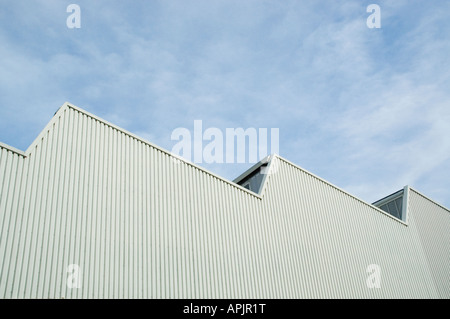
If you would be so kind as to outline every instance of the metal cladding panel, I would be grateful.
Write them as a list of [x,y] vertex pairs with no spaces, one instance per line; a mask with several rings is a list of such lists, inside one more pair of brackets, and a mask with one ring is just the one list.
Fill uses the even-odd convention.
[[[413,222],[410,227],[278,157],[274,157],[261,197],[196,166],[177,159],[166,152],[86,112],[66,104],[59,111],[23,156],[0,145],[0,257],[0,298],[388,298],[449,297],[448,290],[436,290],[435,281],[449,266],[434,258],[442,267],[435,276],[421,247],[421,236]],[[381,289],[369,289],[366,284],[369,264],[378,264],[381,268]],[[81,288],[69,288],[67,267],[72,264],[80,265]],[[448,249],[448,242],[434,249]]]
[[[272,239],[279,244],[277,248],[280,271],[279,283],[284,282],[290,284],[279,288],[284,294],[279,297],[335,298],[438,298],[417,233],[400,221],[366,203],[361,201],[278,157],[278,169],[266,186],[270,188],[261,204],[269,206],[264,210],[274,218],[269,224],[273,225]],[[369,275],[366,271],[370,264],[379,265],[381,270],[381,289],[369,289],[366,282]],[[444,245],[439,248],[443,250],[449,245]]]
[[435,203],[414,190],[411,190],[409,208],[414,219],[415,228],[418,233],[422,247],[429,265],[432,276],[440,298],[450,298],[450,272],[449,268],[450,262],[450,211]]
[[25,184],[23,171],[24,169],[24,160],[23,156],[7,148],[0,146],[0,291],[5,291],[7,282],[10,278],[10,274],[14,272],[14,268],[11,269],[9,261],[11,257],[11,252],[13,248],[12,244],[18,235],[15,231],[16,227],[21,224],[22,216],[17,213],[22,204],[20,194]]

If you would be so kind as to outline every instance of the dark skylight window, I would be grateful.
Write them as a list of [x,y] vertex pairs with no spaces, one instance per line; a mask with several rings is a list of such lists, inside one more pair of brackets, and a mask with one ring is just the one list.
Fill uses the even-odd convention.
[[387,203],[379,207],[379,208],[392,215],[400,219],[402,219],[402,205],[403,197],[400,197]]
[[403,197],[404,191],[402,190],[398,192],[397,192],[382,199],[372,204],[375,206],[386,212],[391,215],[401,220],[403,220]]

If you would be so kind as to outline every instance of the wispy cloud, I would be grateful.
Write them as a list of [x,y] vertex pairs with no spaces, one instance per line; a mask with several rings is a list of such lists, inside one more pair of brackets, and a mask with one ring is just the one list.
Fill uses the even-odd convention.
[[[194,119],[202,119],[205,127],[255,127],[280,127],[280,155],[368,201],[373,201],[408,184],[450,207],[450,140],[449,45],[449,23],[447,16],[450,6],[446,1],[433,2],[379,1],[382,12],[382,29],[367,29],[367,3],[356,1],[337,2],[323,1],[197,1],[134,1],[132,5],[118,1],[80,1],[82,29],[69,29],[65,26],[69,1],[14,1],[2,6],[0,12],[0,140],[25,150],[61,104],[69,101],[170,150],[174,143],[170,138],[172,130],[178,127],[192,128]],[[210,164],[207,168],[231,180],[251,164]]]

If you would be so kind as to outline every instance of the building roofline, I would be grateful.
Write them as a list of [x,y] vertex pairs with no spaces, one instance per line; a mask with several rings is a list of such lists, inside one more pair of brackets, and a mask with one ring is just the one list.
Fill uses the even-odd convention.
[[[258,194],[243,187],[237,183],[263,164],[269,163],[270,167],[275,157],[311,176],[339,191],[377,211],[407,226],[408,224],[373,205],[355,196],[335,185],[282,157],[277,154],[273,154],[266,157],[248,169],[232,181],[218,175],[169,151],[138,136],[87,111],[66,101],[55,113],[52,118],[27,149],[26,151],[22,151],[6,144],[0,142],[0,146],[9,150],[23,157],[28,157],[31,153],[38,143],[51,128],[59,117],[63,114],[65,110],[71,108],[104,124],[162,152],[213,177],[218,179],[261,200],[263,197],[265,186],[269,179],[265,178],[261,186],[261,194]],[[420,195],[449,212],[449,209],[434,201],[412,188],[410,188]],[[268,175],[272,174],[269,171]]]
[[9,145],[2,142],[0,142],[0,147],[1,147],[10,151],[19,155],[23,157],[26,157],[25,153],[22,151]]
[[97,120],[102,123],[111,127],[123,133],[128,135],[133,138],[142,142],[184,163],[200,170],[209,175],[225,182],[259,199],[263,197],[235,183],[208,170],[207,169],[187,160],[178,155],[174,154],[163,148],[146,140],[139,136],[124,129],[101,118],[91,113],[68,102],[66,102],[55,114],[61,111],[66,106]]
[[277,155],[277,157],[281,160],[282,160],[288,164],[293,166],[298,169],[311,176],[339,191],[356,200],[362,203],[376,211],[381,213],[385,215],[406,226],[409,224],[395,217],[373,205],[363,200],[335,185],[314,174],[299,166],[286,159],[283,158]]
[[417,194],[423,197],[434,204],[445,210],[449,213],[450,213],[450,209],[446,207],[432,199],[422,193],[418,191],[414,188],[410,187],[410,190],[414,191]]
[[52,118],[29,146],[25,152],[21,151],[3,143],[0,146],[4,145],[4,147],[16,153],[25,157],[28,157],[39,142],[52,127],[57,120],[64,112],[66,110],[70,108],[79,112],[104,124],[137,140],[172,157],[205,173],[243,191],[250,195],[255,197],[261,200],[263,197],[233,182],[187,160],[177,155],[172,153],[167,150],[144,139],[112,123],[68,102],[65,102],[54,114]]

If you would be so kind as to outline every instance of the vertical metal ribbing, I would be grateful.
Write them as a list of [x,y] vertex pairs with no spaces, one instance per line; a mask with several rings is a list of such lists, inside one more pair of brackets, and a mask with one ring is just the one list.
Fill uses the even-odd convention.
[[14,233],[15,223],[17,218],[16,214],[11,214],[10,212],[17,209],[17,201],[21,186],[21,177],[23,170],[23,158],[19,157],[19,155],[7,150],[3,149],[0,156],[0,223],[0,253],[3,257],[0,263],[0,296],[4,296],[11,290],[8,286],[10,267],[14,267],[16,265],[11,265],[10,258],[12,248],[11,243]]
[[162,181],[161,172],[163,168],[161,161],[161,157],[162,155],[160,151],[157,151],[155,155],[155,198],[154,197],[155,203],[154,207],[155,219],[155,246],[154,244],[155,250],[154,258],[156,262],[155,267],[155,286],[156,288],[154,298],[163,298],[162,288],[163,284],[162,282],[164,279],[164,272],[161,255],[161,237],[163,233],[163,226],[162,217],[163,213],[162,200],[162,186],[158,187],[157,185],[162,185]]
[[[11,210],[10,213],[16,212],[15,216],[14,225],[11,230],[14,237],[10,240],[8,240],[11,246],[11,253],[9,259],[7,255],[4,257],[9,266],[8,270],[2,267],[1,273],[3,278],[0,281],[5,281],[5,287],[6,289],[3,294],[0,288],[0,294],[4,299],[5,295],[13,296],[11,298],[17,298],[19,291],[16,286],[17,278],[19,274],[18,267],[21,254],[19,249],[23,231],[24,212],[23,208],[24,202],[24,196],[27,185],[28,167],[28,163],[27,159],[21,156],[15,158],[19,161],[19,164],[17,173],[20,177],[20,183],[19,188],[15,190],[16,203]],[[5,153],[0,151],[0,162],[1,160],[1,154],[7,155]],[[2,213],[7,214],[10,212],[5,211]],[[1,249],[0,254],[2,254]],[[1,190],[0,194],[2,194]]]
[[112,298],[120,298],[121,294],[121,274],[120,270],[122,266],[121,262],[122,258],[121,253],[122,253],[121,244],[123,239],[121,231],[121,227],[122,223],[121,217],[123,210],[122,204],[123,198],[123,170],[122,166],[123,146],[122,139],[123,133],[116,131],[115,134],[115,142],[117,147],[117,151],[115,155],[116,159],[116,173],[115,196],[115,242],[114,275],[114,280],[113,284],[114,288]]
[[198,169],[197,174],[197,179],[196,188],[199,195],[197,202],[198,212],[197,217],[199,250],[198,249],[199,270],[199,274],[203,274],[200,276],[198,276],[200,284],[201,289],[199,294],[200,298],[204,298],[205,295],[208,295],[208,264],[206,249],[207,244],[206,241],[206,234],[204,230],[205,214],[208,214],[205,210],[204,204],[206,199],[205,192],[205,188],[209,186],[204,184],[204,177]]
[[146,256],[144,263],[144,283],[146,286],[144,298],[152,298],[152,285],[153,287],[152,274],[153,270],[152,251],[153,240],[152,239],[153,230],[152,218],[153,214],[151,201],[152,197],[151,169],[152,165],[150,152],[148,147],[145,147],[144,150],[145,155],[143,164],[144,166],[144,183],[146,186],[145,199],[146,212],[145,216],[146,216],[145,222],[143,226],[145,230],[144,245],[144,252]]
[[42,218],[39,219],[39,224],[43,227],[39,229],[36,259],[36,269],[34,277],[36,277],[36,296],[39,298],[48,298],[48,285],[46,288],[44,279],[48,270],[45,269],[47,256],[50,254],[48,243],[49,233],[54,229],[50,229],[49,225],[52,212],[51,207],[51,196],[54,192],[53,187],[53,179],[55,163],[54,157],[57,153],[53,148],[58,144],[53,142],[54,138],[56,138],[55,131],[58,129],[54,123],[52,128],[48,132],[46,136],[48,147],[46,151],[45,164],[46,165],[45,172],[42,183],[43,193],[42,192],[41,204]]
[[76,239],[77,243],[77,252],[81,274],[81,288],[77,288],[78,298],[87,298],[92,287],[89,278],[88,270],[91,262],[87,256],[89,256],[89,246],[92,220],[92,214],[89,203],[92,199],[91,197],[93,184],[90,177],[93,175],[92,166],[92,158],[93,154],[91,153],[92,137],[92,124],[96,121],[91,121],[87,116],[83,116],[84,127],[83,130],[82,151],[83,150],[81,175],[82,179],[81,183],[83,191],[80,195],[80,205],[81,209],[79,213],[80,215],[81,221],[80,237]]
[[87,217],[85,239],[82,249],[84,264],[82,268],[82,293],[83,298],[94,298],[95,282],[94,278],[95,256],[95,242],[96,230],[97,212],[95,209],[95,204],[98,197],[98,182],[96,177],[98,176],[98,157],[96,153],[96,150],[98,146],[98,124],[96,120],[88,122],[88,127],[87,132],[88,138],[86,148],[88,158],[87,165],[85,172],[85,177],[88,182],[88,189],[86,193],[86,201],[84,204],[84,208]]
[[[223,216],[221,210],[218,206],[216,201],[211,201],[209,207],[210,216],[211,224],[215,225],[210,229],[211,233],[210,234],[215,245],[211,249],[215,250],[211,254],[211,258],[215,266],[214,271],[210,274],[214,279],[214,284],[211,288],[213,298],[221,298],[223,293],[226,291],[226,286],[224,280],[224,243],[222,240],[224,228],[222,221]],[[211,190],[210,198],[217,198],[217,194],[221,192],[221,188],[222,184],[219,182],[215,183]]]
[[[5,193],[7,194],[11,175],[15,175],[11,168],[12,162],[8,157],[12,157],[12,152],[4,148],[0,148],[0,197],[0,232],[0,252],[3,256],[4,252],[4,246],[6,242],[5,238],[6,229],[7,225],[5,221],[10,216],[6,216],[10,214],[6,210],[6,205],[7,197]],[[0,262],[0,295],[3,299],[6,295],[6,287],[4,278],[4,260]]]
[[299,292],[301,288],[302,278],[300,277],[301,271],[299,271],[299,256],[298,252],[299,246],[298,237],[297,233],[300,228],[297,219],[299,212],[295,207],[293,200],[295,200],[295,196],[296,194],[293,179],[294,174],[292,174],[289,172],[286,177],[286,183],[288,187],[286,191],[284,200],[286,205],[285,210],[288,215],[288,228],[287,232],[290,236],[289,237],[289,246],[291,263],[290,264],[290,271],[292,274],[292,280],[293,288],[289,297],[292,298],[299,298]]
[[[262,262],[266,269],[266,274],[262,281],[262,285],[263,289],[261,298],[267,298],[268,291],[272,291],[272,298],[276,298],[276,294],[275,287],[273,287],[273,284],[276,280],[276,274],[273,255],[273,240],[270,231],[272,223],[269,218],[270,218],[269,212],[267,208],[267,204],[273,197],[272,193],[266,192],[265,195],[265,199],[257,205],[259,208],[257,212],[260,220],[259,239],[261,243],[261,248],[263,256]],[[270,176],[271,179],[275,177]]]
[[186,198],[186,194],[183,190],[183,186],[181,185],[186,185],[186,176],[181,162],[177,162],[175,159],[171,159],[174,161],[176,170],[174,175],[179,176],[179,182],[175,182],[175,190],[176,194],[180,194],[180,199],[176,202],[176,207],[178,214],[176,222],[178,231],[177,232],[177,258],[176,263],[178,266],[176,267],[177,273],[178,290],[177,294],[175,298],[186,298],[187,294],[186,269],[186,236],[185,232],[186,228],[186,204],[187,200]]
[[[276,298],[281,298],[285,297],[286,291],[286,287],[289,283],[284,279],[285,275],[283,271],[284,266],[283,262],[284,256],[284,249],[282,237],[283,236],[282,223],[280,219],[280,216],[283,212],[279,209],[281,192],[276,195],[273,201],[267,201],[266,209],[268,210],[270,218],[268,222],[269,224],[269,232],[270,236],[269,239],[272,245],[271,245],[270,249],[272,253],[271,256],[274,266],[275,277],[271,284],[271,287],[267,295],[272,295]],[[277,175],[273,182],[274,186],[278,188],[280,175]]]
[[167,203],[167,207],[165,211],[167,212],[166,217],[165,224],[166,228],[166,243],[165,247],[166,257],[165,259],[166,263],[167,275],[166,288],[167,286],[166,298],[174,298],[175,293],[174,290],[174,270],[173,263],[174,251],[173,242],[174,234],[173,223],[172,223],[175,212],[173,205],[173,188],[172,174],[173,164],[167,154],[164,154],[164,161],[167,165],[165,180],[166,182],[165,200]]
[[233,220],[234,215],[231,208],[232,204],[232,199],[230,194],[225,187],[225,191],[224,193],[225,197],[224,202],[224,214],[225,236],[225,242],[227,243],[226,258],[227,262],[226,267],[228,268],[227,277],[226,279],[229,284],[229,288],[228,292],[229,296],[238,296],[238,286],[239,282],[236,276],[236,264],[234,255],[235,249],[234,244],[235,238],[234,233],[236,230],[234,227],[235,224]]
[[450,211],[433,202],[428,199],[413,189],[410,189],[409,205],[409,209],[408,213],[414,218],[414,222],[417,230],[418,239],[424,251],[427,264],[435,285],[435,291],[439,296],[439,298],[449,298],[450,294],[450,277],[448,269],[448,265],[450,265],[450,249],[442,250],[442,247],[450,246]]
[[[259,291],[255,298],[264,298],[267,289],[268,281],[270,282],[270,280],[272,273],[270,270],[268,263],[267,250],[267,240],[265,235],[264,237],[266,224],[265,220],[266,218],[265,213],[259,200],[254,200],[255,208],[253,212],[253,216],[255,221],[255,241],[258,247],[256,256],[259,270],[257,274],[255,274],[256,280],[258,281]],[[265,198],[267,198],[268,194],[264,194]]]
[[[73,258],[71,255],[72,240],[71,239],[74,233],[75,224],[74,215],[76,214],[74,189],[77,187],[75,178],[76,174],[77,153],[78,151],[77,143],[79,139],[79,129],[78,114],[75,112],[70,112],[71,120],[70,119],[71,131],[71,140],[68,140],[68,150],[69,156],[67,164],[68,165],[67,178],[68,179],[66,205],[66,214],[65,225],[63,225],[63,230],[64,236],[63,240],[64,244],[62,249],[63,253],[61,264],[62,273],[66,273],[67,265],[74,263]],[[62,291],[62,295],[66,298],[73,298],[72,289],[68,289],[66,279],[65,281],[63,276],[60,283]]]
[[140,264],[142,259],[140,247],[141,231],[139,228],[142,223],[141,214],[142,216],[141,197],[140,193],[142,188],[140,184],[140,176],[139,176],[141,157],[139,157],[139,149],[141,148],[141,144],[138,140],[134,140],[135,149],[134,150],[134,155],[135,159],[134,164],[134,181],[135,186],[134,205],[134,223],[133,227],[134,239],[134,249],[133,251],[134,255],[133,280],[133,285],[134,291],[133,298],[139,298],[142,287],[142,281],[141,277]]
[[[222,224],[221,223],[221,212],[216,202],[210,201],[209,209],[210,215],[209,215],[211,222],[215,225],[210,230],[210,235],[214,243],[213,247],[211,249],[210,257],[214,264],[215,265],[214,270],[211,275],[214,279],[214,285],[211,287],[214,298],[220,298],[222,295],[222,293],[225,289],[223,278],[224,268],[223,269],[224,251],[224,247],[221,241]],[[217,181],[212,188],[210,194],[211,198],[216,198],[220,192],[221,182]]]
[[[417,279],[421,277],[420,273],[424,270],[424,264],[420,264],[421,254],[412,240],[404,237],[410,229],[371,208],[366,204],[352,198],[338,190],[328,186],[320,180],[302,173],[305,187],[301,187],[301,196],[307,201],[299,200],[299,207],[308,207],[307,216],[308,220],[303,228],[311,234],[306,242],[313,243],[314,250],[314,258],[303,265],[311,268],[311,261],[314,267],[323,271],[316,272],[308,270],[308,285],[313,287],[315,292],[314,296],[323,297],[369,296],[373,291],[377,297],[383,296],[388,297],[403,296],[407,297],[416,296],[418,292],[410,288],[411,282],[396,283],[398,277],[413,276]],[[360,261],[372,259],[382,264],[386,273],[384,278],[386,281],[383,290],[369,291],[365,284],[365,268],[368,264]],[[334,277],[325,272],[332,266],[337,266],[343,264],[338,268],[341,274],[354,274],[343,281],[336,282]],[[340,222],[340,229],[333,228],[332,222]],[[332,242],[338,238],[343,242],[338,246]],[[402,267],[396,260],[400,258],[406,264]],[[342,264],[343,257],[349,259],[350,263]],[[326,211],[328,215],[312,213]],[[281,190],[284,185],[276,184]],[[416,258],[421,266],[417,268]],[[422,283],[429,282],[423,277]],[[412,253],[412,247],[416,247],[416,251]],[[342,289],[336,290],[340,283]],[[411,262],[414,266],[406,267]],[[420,287],[421,283],[412,284]],[[400,244],[392,245],[393,241]],[[331,201],[337,204],[330,205]],[[299,185],[293,185],[296,189]]]
[[26,254],[25,254],[27,242],[29,220],[30,216],[28,208],[29,206],[30,200],[29,200],[32,187],[31,186],[33,181],[32,178],[33,167],[31,159],[34,158],[31,154],[26,158],[24,159],[27,170],[27,175],[30,176],[27,180],[28,183],[25,186],[24,190],[25,194],[24,199],[24,205],[22,211],[22,216],[20,230],[21,228],[20,235],[18,246],[19,247],[23,246],[21,250],[18,248],[18,253],[17,262],[14,267],[15,268],[14,289],[12,295],[16,298],[23,298],[25,295],[25,284],[24,275],[25,271],[24,269]]
[[160,253],[158,257],[160,260],[161,269],[160,270],[161,274],[160,283],[160,298],[169,298],[168,294],[169,284],[169,275],[167,267],[167,253],[168,237],[167,233],[168,231],[167,227],[168,209],[168,204],[166,199],[167,193],[167,163],[165,159],[165,154],[160,151],[160,160],[161,170],[159,178],[160,184],[160,204],[158,208],[158,213],[160,217],[160,225],[161,229],[160,236],[159,249],[160,247]]
[[99,179],[98,181],[100,165],[99,155],[97,151],[100,149],[100,130],[101,126],[97,121],[93,121],[90,131],[90,146],[89,150],[91,159],[90,164],[90,184],[89,201],[86,208],[90,217],[89,230],[85,247],[85,259],[87,262],[84,268],[82,279],[84,280],[84,293],[87,298],[95,298],[97,295],[96,286],[98,282],[97,276],[95,276],[98,236],[97,225],[99,224],[98,217],[99,213],[97,209],[97,203],[99,196]]
[[15,197],[15,194],[20,186],[20,175],[22,172],[21,168],[22,164],[15,153],[10,153],[10,157],[9,162],[11,163],[9,176],[6,178],[7,182],[5,192],[6,195],[4,203],[0,205],[0,222],[2,223],[2,227],[0,227],[0,253],[4,256],[0,263],[0,291],[2,290],[7,291],[8,287],[8,276],[10,265],[9,259],[10,249],[11,251],[10,245],[11,237],[13,237],[13,230],[12,228],[14,223],[15,215],[7,213],[12,210],[14,203],[13,197]]
[[[190,240],[192,245],[190,253],[191,257],[191,280],[192,286],[191,291],[193,298],[200,298],[201,294],[201,285],[200,280],[201,274],[199,266],[198,255],[200,242],[199,241],[198,218],[199,211],[198,206],[198,196],[193,195],[193,198],[190,211],[191,218],[190,223],[190,230],[189,230],[192,235]],[[193,168],[191,178],[192,194],[197,193],[197,182],[198,170]]]
[[58,193],[62,187],[61,182],[63,178],[61,173],[62,169],[63,155],[62,149],[65,142],[63,139],[63,133],[65,129],[65,124],[61,116],[59,116],[54,126],[53,132],[55,143],[52,154],[54,157],[52,162],[53,176],[50,181],[51,189],[49,193],[49,214],[51,215],[51,219],[47,236],[48,246],[48,251],[47,256],[42,257],[47,257],[45,271],[41,285],[43,289],[43,298],[61,298],[55,292],[55,286],[54,286],[56,271],[55,262],[59,257],[57,253],[57,243],[59,239],[60,232],[59,221],[61,212],[57,207],[61,204],[61,199],[58,195]]
[[179,180],[176,174],[176,164],[171,160],[170,156],[166,156],[166,160],[169,166],[169,179],[168,177],[169,185],[168,200],[171,205],[170,206],[169,211],[171,212],[168,220],[169,236],[169,258],[170,280],[170,298],[178,298],[179,293],[177,268],[178,266],[178,247],[177,239],[179,235],[179,231],[177,223],[177,219],[179,214],[178,205],[178,200],[175,200],[176,197],[180,198],[176,190],[176,185]]
[[156,178],[156,157],[157,152],[150,151],[150,159],[148,163],[150,168],[149,179],[151,181],[150,204],[150,222],[151,230],[150,250],[149,254],[150,258],[151,269],[150,284],[150,290],[151,292],[149,296],[151,298],[156,298],[157,286],[156,281],[157,283],[156,270],[158,266],[156,255],[157,222],[156,209],[156,202],[157,196],[155,184]]
[[[289,176],[290,174],[288,170],[285,181],[286,185],[284,187],[285,191],[280,194],[279,202],[277,204],[281,213],[279,214],[280,218],[280,222],[282,223],[281,229],[282,239],[284,250],[283,263],[284,267],[283,271],[284,275],[284,282],[286,282],[283,291],[283,298],[293,298],[295,289],[295,282],[296,278],[295,274],[293,270],[294,268],[292,262],[294,251],[291,237],[293,233],[291,228],[292,222],[290,219],[291,212],[288,205],[290,196],[289,195],[292,186],[289,182]],[[279,186],[280,181],[278,178],[278,184]]]
[[101,201],[102,199],[101,220],[102,228],[100,241],[102,246],[101,255],[102,260],[100,266],[102,277],[103,283],[101,286],[101,292],[100,296],[104,299],[111,295],[109,291],[111,283],[108,279],[110,275],[111,266],[110,253],[111,248],[114,244],[111,240],[111,203],[112,199],[110,196],[111,181],[112,177],[111,173],[112,147],[112,140],[113,130],[109,126],[105,126],[105,135],[103,153],[104,159],[102,163],[103,177]]
[[37,249],[36,247],[40,217],[40,211],[39,207],[40,203],[40,199],[42,192],[42,187],[41,183],[44,170],[41,166],[43,161],[42,158],[46,155],[43,151],[45,144],[42,137],[40,145],[35,147],[35,154],[36,154],[33,172],[33,190],[31,198],[30,208],[31,220],[29,237],[27,239],[27,246],[25,249],[27,256],[25,260],[26,269],[24,281],[26,294],[25,295],[26,298],[35,298],[37,297],[35,293],[36,287],[34,274],[35,256]]
[[54,255],[52,263],[52,271],[49,284],[50,286],[50,291],[54,291],[53,295],[55,299],[64,297],[62,290],[62,286],[64,283],[65,268],[63,264],[64,246],[64,238],[65,236],[64,227],[66,223],[67,211],[67,187],[69,179],[68,172],[68,164],[70,148],[70,144],[67,142],[71,139],[70,135],[71,129],[70,115],[66,109],[60,117],[60,122],[62,122],[62,131],[59,132],[60,142],[61,147],[60,150],[61,153],[59,158],[60,162],[58,167],[59,173],[57,184],[58,185],[56,194],[57,198],[57,204],[55,207],[56,222],[55,229],[55,236],[53,245]]
[[[278,170],[267,177],[263,197],[259,198],[215,176],[185,162],[176,163],[169,154],[76,108],[66,107],[61,110],[24,157],[0,146],[0,253],[4,256],[0,263],[0,296],[26,298],[300,298],[407,298],[449,296],[448,267],[450,255],[441,254],[450,245],[445,226],[450,222],[447,211],[415,192],[411,190],[408,227],[376,209],[278,157],[272,160],[278,162]],[[366,287],[366,266],[373,262],[382,265],[382,289],[371,290]],[[70,289],[67,285],[67,266],[72,263],[81,265],[82,289]]]
[[244,274],[246,285],[244,293],[244,298],[250,298],[250,296],[254,296],[256,292],[257,285],[254,279],[254,273],[257,271],[255,267],[256,265],[253,259],[255,248],[253,244],[254,240],[252,237],[252,225],[249,219],[250,215],[253,210],[249,207],[252,201],[245,200],[245,195],[243,192],[239,192],[237,202],[240,219],[239,223],[242,225],[242,238],[241,238],[243,246],[242,248],[242,252],[245,262],[245,270]]
[[74,238],[73,236],[74,246],[74,252],[73,254],[75,262],[80,268],[81,274],[81,288],[73,289],[75,293],[75,298],[83,298],[83,294],[87,287],[85,281],[83,285],[85,277],[84,271],[87,265],[83,257],[82,248],[84,245],[84,237],[86,218],[86,193],[88,186],[86,182],[86,171],[88,167],[87,159],[88,155],[86,152],[88,123],[88,119],[86,115],[80,113],[81,131],[80,142],[79,146],[80,150],[78,178],[77,186],[78,190],[77,195],[77,210],[76,214],[77,218],[76,221],[77,225]]
[[136,247],[138,256],[138,260],[136,268],[137,270],[137,281],[138,285],[136,298],[142,299],[144,297],[145,283],[145,275],[144,271],[143,262],[145,259],[144,251],[143,247],[145,244],[144,238],[145,234],[145,230],[143,226],[145,222],[146,209],[145,204],[145,187],[143,183],[143,175],[145,171],[143,164],[143,144],[138,141],[138,147],[136,155],[139,160],[138,166],[136,168],[136,172],[138,180],[137,185],[138,185],[137,210],[138,216],[137,225],[137,234]]
[[129,141],[130,143],[129,154],[129,160],[128,169],[129,179],[129,202],[127,214],[126,218],[128,223],[128,266],[127,274],[128,282],[128,286],[125,288],[128,292],[128,298],[135,298],[135,284],[134,280],[135,254],[135,244],[134,240],[135,236],[135,213],[136,215],[135,206],[135,197],[136,193],[134,169],[136,164],[134,157],[135,145],[135,141],[132,137]]
[[102,167],[103,177],[101,202],[102,200],[101,219],[101,235],[100,239],[101,245],[101,252],[100,273],[102,274],[101,279],[103,281],[100,292],[100,297],[105,298],[109,295],[109,287],[111,283],[108,281],[110,266],[110,248],[113,244],[110,240],[110,223],[111,215],[110,206],[111,199],[109,195],[110,191],[111,175],[110,176],[111,154],[111,137],[114,131],[108,126],[104,127],[105,132]]

